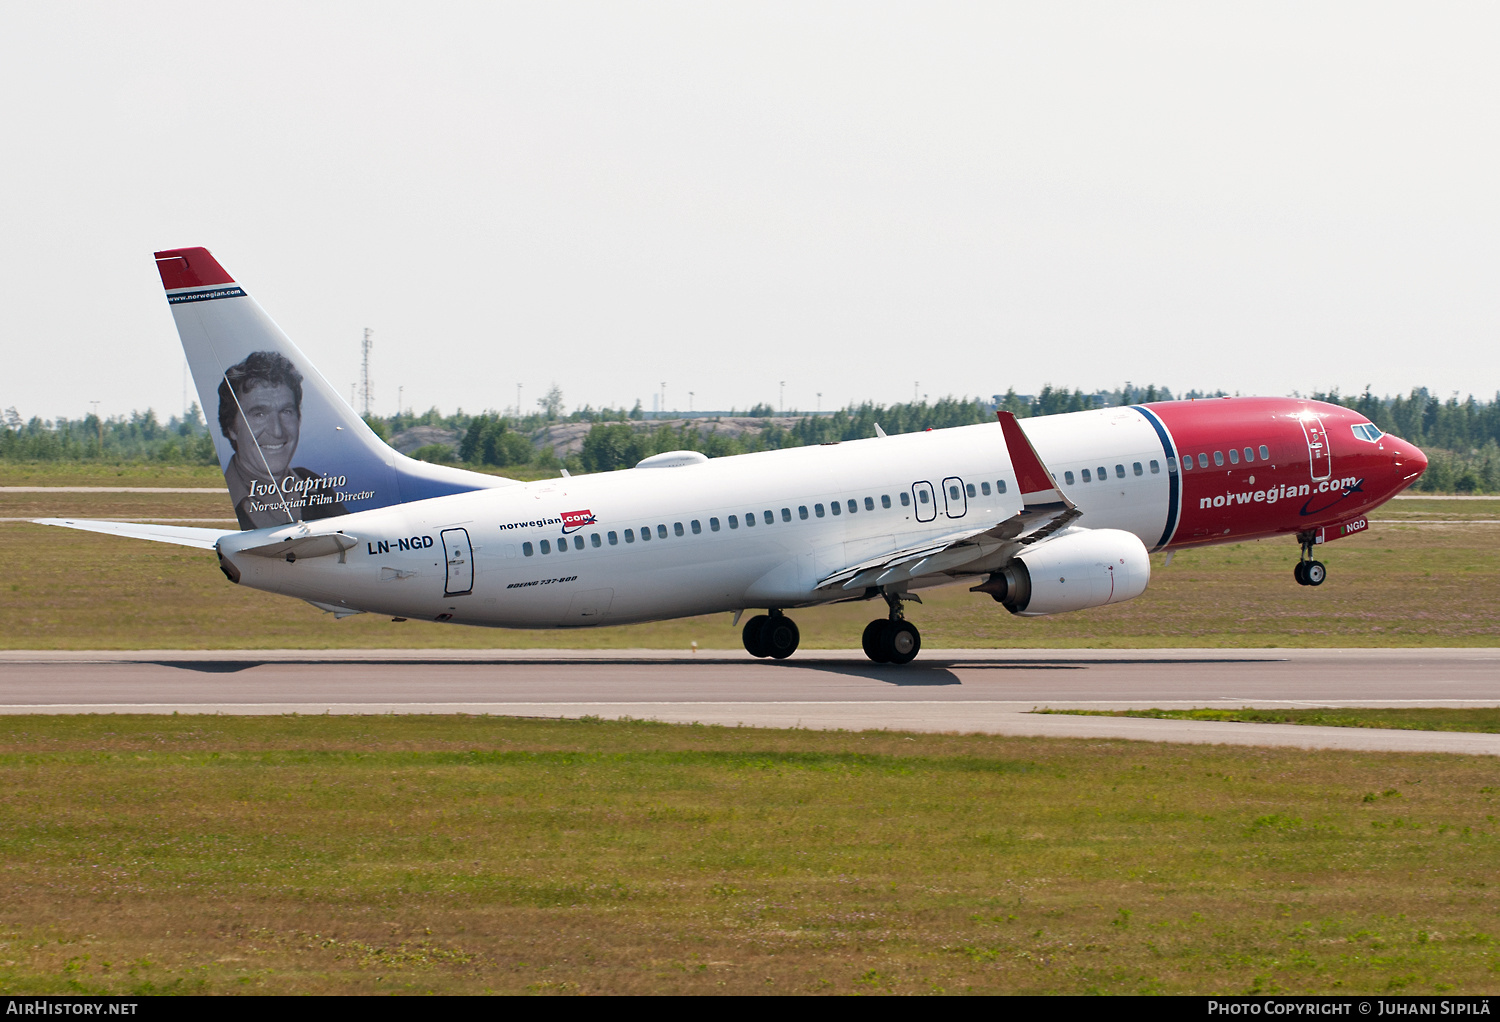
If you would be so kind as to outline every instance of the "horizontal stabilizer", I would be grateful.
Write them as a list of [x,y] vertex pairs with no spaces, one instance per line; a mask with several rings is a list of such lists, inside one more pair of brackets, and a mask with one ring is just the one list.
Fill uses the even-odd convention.
[[340,554],[357,545],[359,540],[341,533],[278,538],[273,542],[258,546],[240,548],[235,552],[258,556],[278,558],[285,557],[304,558]]
[[237,531],[95,520],[46,518],[33,520],[35,524],[58,526],[129,538],[147,540],[212,550],[223,536],[239,535]]

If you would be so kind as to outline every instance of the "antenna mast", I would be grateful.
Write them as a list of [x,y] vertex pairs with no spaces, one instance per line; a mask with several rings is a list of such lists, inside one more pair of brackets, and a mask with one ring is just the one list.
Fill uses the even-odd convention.
[[373,330],[367,327],[364,331],[364,335],[361,347],[362,351],[362,363],[360,388],[362,404],[362,413],[366,418],[371,414],[372,382],[370,376],[370,353],[373,347],[372,336]]

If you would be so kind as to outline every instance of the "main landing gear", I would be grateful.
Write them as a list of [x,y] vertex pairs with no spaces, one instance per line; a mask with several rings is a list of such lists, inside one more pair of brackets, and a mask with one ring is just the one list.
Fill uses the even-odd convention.
[[747,622],[742,631],[742,640],[745,648],[751,655],[761,658],[785,659],[795,652],[800,642],[800,633],[795,623],[778,609],[772,609],[768,615],[756,615]]
[[1301,558],[1294,568],[1294,578],[1300,586],[1320,586],[1328,576],[1326,566],[1321,562],[1313,558],[1314,537],[1313,533],[1300,533],[1298,537],[1301,544]]
[[871,660],[878,663],[907,664],[916,657],[921,647],[920,633],[913,624],[904,620],[899,593],[886,592],[882,594],[890,607],[889,618],[872,620],[863,631],[862,642],[864,651]]

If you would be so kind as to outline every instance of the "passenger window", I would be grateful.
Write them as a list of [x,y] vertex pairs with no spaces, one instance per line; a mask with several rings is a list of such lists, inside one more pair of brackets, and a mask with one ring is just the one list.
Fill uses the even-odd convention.
[[[663,539],[667,538],[668,534],[667,528],[665,524],[659,524],[656,528],[658,538]],[[680,525],[679,527],[679,535],[680,533]]]
[[575,549],[580,551],[584,549],[584,540],[582,536],[575,534],[573,540]]
[[1151,474],[1160,474],[1160,463],[1154,459],[1149,462],[1149,466]]
[[791,512],[789,508],[781,508],[781,515],[783,522],[791,522]]
[[1208,468],[1208,455],[1205,453],[1198,453],[1198,467],[1204,469]]
[[1126,474],[1123,464],[1118,464],[1115,466],[1116,478],[1123,479]]
[[709,522],[711,531],[716,532],[720,531],[720,523],[718,517],[711,517]]
[[736,530],[739,526],[738,516],[734,515],[729,515],[727,520],[730,530]]
[[917,492],[920,503],[925,504],[929,502],[927,490],[925,488]]
[[1259,448],[1259,455],[1262,460],[1269,460],[1269,451],[1267,445],[1261,445]]
[[1213,456],[1215,465],[1221,467],[1224,463],[1223,453],[1219,451],[1215,451]]
[[1239,464],[1239,454],[1238,449],[1231,448],[1228,453],[1230,462],[1232,464]]
[[763,512],[764,520],[765,524],[773,524],[775,516],[773,512],[768,509]]
[[642,541],[647,542],[651,540],[651,530],[649,526],[639,528],[639,534]]
[[806,505],[800,505],[798,511],[799,519],[804,520],[809,519],[809,511]]
[[950,500],[957,501],[960,499],[960,491],[957,484],[953,484],[948,487]]
[[685,531],[683,523],[677,521],[673,526],[673,531],[676,536],[681,537],[685,535]]
[[986,481],[980,484],[981,494],[987,496],[991,494],[991,485]]
[[856,499],[848,499],[847,504],[849,513],[856,513],[858,509],[858,505]]
[[544,555],[548,554],[551,552],[549,540],[543,540],[539,541],[540,553]]
[[842,512],[841,504],[837,501],[830,501],[830,509],[833,515],[837,516],[841,514]]
[[866,496],[863,500],[865,510],[870,511],[874,510],[874,501],[872,496]]
[[607,538],[609,545],[618,545],[618,535],[614,530],[607,533]]
[[1086,468],[1081,470],[1081,476],[1084,483],[1092,482],[1091,470]]
[[900,503],[903,507],[910,506],[910,495],[904,491],[899,494]]
[[1244,460],[1248,463],[1254,461],[1254,452],[1252,448],[1246,447],[1244,450]]
[[975,485],[969,482],[966,486],[966,493],[969,498],[973,498],[977,496],[977,491]]
[[627,544],[631,544],[635,542],[635,537],[634,530],[628,528],[624,530],[624,539]]
[[690,524],[691,530],[694,535],[701,534],[702,530],[701,524],[699,520],[692,520]]
[[1134,476],[1143,476],[1143,468],[1141,462],[1134,462],[1132,467]]
[[1107,480],[1108,476],[1107,470],[1105,466],[1099,466],[1097,469],[1097,475],[1098,481],[1102,482]]
[[594,533],[590,537],[591,545],[595,548],[600,548],[602,545],[600,534]]
[[814,512],[816,517],[820,518],[824,517],[825,513],[824,505],[818,502],[814,507]]
[[534,555],[534,549],[532,543],[528,541],[522,543],[522,551],[524,556],[529,557]]
[[997,493],[1004,494],[1007,492],[1007,483],[1003,480],[999,480],[997,483]]
[[1184,470],[1190,470],[1194,467],[1192,456],[1184,456],[1182,459],[1182,466]]
[[1070,470],[1064,472],[1065,483],[1070,486],[1075,485],[1075,474]]
[[754,512],[749,512],[744,514],[744,521],[747,528],[754,527],[756,523],[756,517]]

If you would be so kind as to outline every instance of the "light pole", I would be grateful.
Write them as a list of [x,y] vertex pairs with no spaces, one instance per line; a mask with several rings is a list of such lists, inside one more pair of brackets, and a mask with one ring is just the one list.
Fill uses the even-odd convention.
[[399,417],[402,413],[402,409],[404,386],[398,386],[398,403],[397,414]]
[[785,381],[784,380],[779,383],[780,388],[779,397],[779,410],[783,415],[785,411],[784,394]]
[[816,393],[817,398],[816,413],[820,414],[821,410],[821,391]]
[[99,454],[102,458],[102,421],[98,414],[98,409],[100,402],[96,400],[88,402],[93,406],[93,413],[96,420]]
[[690,416],[693,411],[693,407],[694,396],[695,392],[690,390],[688,393],[689,397],[689,410]]
[[522,383],[517,383],[516,417],[519,422],[522,416],[521,403]]

